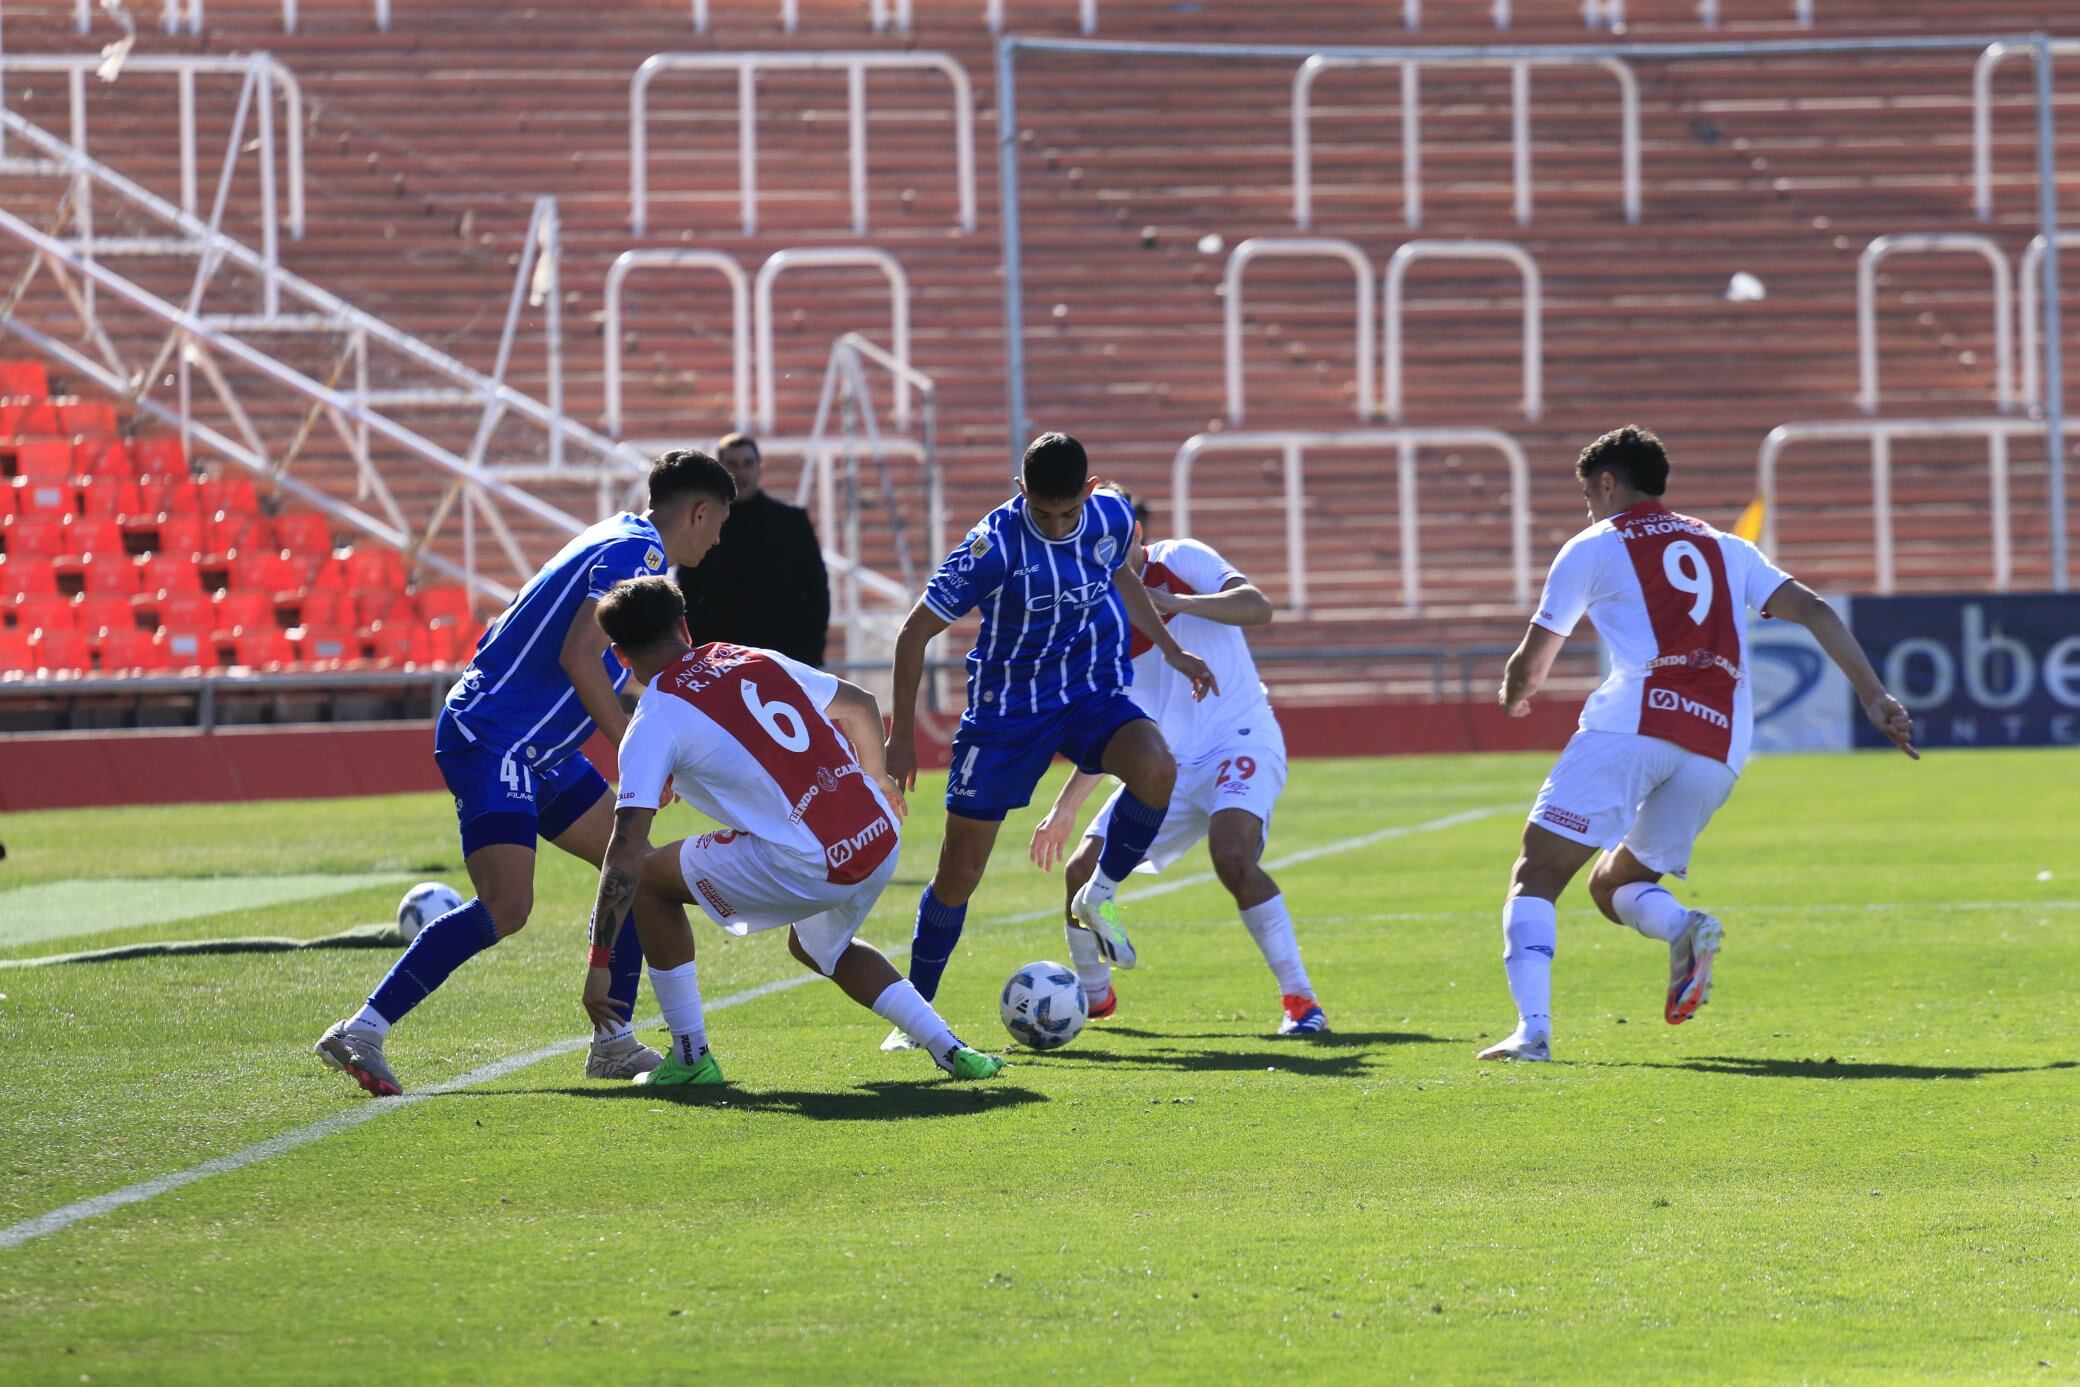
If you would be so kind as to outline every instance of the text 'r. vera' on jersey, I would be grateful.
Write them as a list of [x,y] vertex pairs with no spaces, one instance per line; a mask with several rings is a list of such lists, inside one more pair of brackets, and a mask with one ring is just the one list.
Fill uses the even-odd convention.
[[[531,579],[482,637],[460,682],[449,692],[436,733],[436,747],[476,743],[519,755],[530,766],[543,771],[578,751],[596,724],[583,707],[561,663],[563,645],[577,611],[587,599],[600,600],[619,582],[666,571],[666,556],[660,534],[646,518],[625,512],[593,525],[575,537]],[[610,650],[603,654],[603,665],[618,692],[629,674]]]
[[982,626],[967,659],[967,720],[1000,726],[1051,713],[1086,696],[1124,688],[1131,678],[1127,649],[1128,620],[1113,578],[1133,545],[1134,519],[1128,502],[1102,490],[1087,497],[1075,531],[1059,540],[1046,538],[1030,520],[1023,495],[992,511],[959,543],[934,574],[923,595],[923,604],[948,623],[979,609]]

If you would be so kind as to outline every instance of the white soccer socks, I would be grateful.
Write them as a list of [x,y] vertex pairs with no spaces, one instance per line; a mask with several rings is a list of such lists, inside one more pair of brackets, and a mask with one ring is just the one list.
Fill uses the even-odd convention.
[[1622,922],[1648,938],[1663,942],[1674,942],[1688,926],[1690,912],[1664,887],[1657,883],[1635,882],[1620,887],[1611,895],[1614,909]]
[[1257,905],[1241,909],[1242,920],[1278,981],[1282,995],[1311,998],[1315,995],[1301,957],[1292,922],[1281,893]]
[[1074,924],[1065,924],[1065,938],[1078,979],[1088,1001],[1094,1005],[1102,1001],[1111,987],[1112,966],[1102,958],[1095,934]]
[[1526,1036],[1551,1032],[1550,1003],[1551,971],[1557,939],[1556,912],[1554,902],[1520,894],[1506,901],[1503,914],[1504,962],[1508,985],[1519,1014],[1519,1031]]
[[935,1060],[943,1061],[960,1043],[944,1020],[910,981],[901,980],[888,986],[872,1004],[873,1013],[888,1021],[930,1052]]
[[667,1027],[672,1034],[674,1055],[682,1064],[693,1065],[707,1049],[704,1015],[695,960],[673,968],[661,969],[652,964],[649,969],[653,991],[659,1003]]

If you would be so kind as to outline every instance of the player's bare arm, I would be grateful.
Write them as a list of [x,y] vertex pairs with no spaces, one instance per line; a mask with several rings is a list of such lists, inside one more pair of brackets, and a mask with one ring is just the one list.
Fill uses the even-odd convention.
[[915,712],[928,644],[950,624],[921,601],[910,612],[898,634],[893,660],[890,726],[885,745],[884,776],[905,791],[913,789],[916,782]]
[[1544,685],[1566,637],[1531,622],[1523,639],[1508,660],[1498,698],[1501,707],[1512,717],[1523,717],[1529,714],[1530,701]]
[[902,789],[887,773],[884,746],[884,724],[879,704],[870,691],[841,679],[826,713],[847,737],[863,770],[880,784],[899,820],[907,818],[908,810]]
[[1921,759],[1912,742],[1912,719],[1901,703],[1888,692],[1859,644],[1835,611],[1811,589],[1793,579],[1780,585],[1765,603],[1765,614],[1774,619],[1790,621],[1806,628],[1848,679],[1869,721],[1911,759]]
[[1246,628],[1268,624],[1273,620],[1274,608],[1268,597],[1245,578],[1239,575],[1230,579],[1217,593],[1175,593],[1158,589],[1147,590],[1151,603],[1161,615],[1186,614],[1223,624]]
[[1035,829],[1029,849],[1031,860],[1043,871],[1051,871],[1060,861],[1080,810],[1102,778],[1098,775],[1075,771],[1063,786],[1049,810]]
[[1219,693],[1217,682],[1205,662],[1181,647],[1165,626],[1138,571],[1124,563],[1114,574],[1115,585],[1121,594],[1127,615],[1133,628],[1149,639],[1162,652],[1167,663],[1190,681],[1195,700]]
[[603,661],[610,643],[596,621],[597,601],[589,597],[580,604],[566,632],[558,660],[582,706],[601,732],[618,745],[627,727],[628,713]]
[[582,999],[584,1009],[596,1025],[606,1025],[620,1019],[609,993],[611,977],[607,963],[623,922],[634,905],[639,888],[643,867],[651,849],[649,838],[655,810],[631,807],[617,809],[611,836],[601,867],[600,880],[588,931],[589,961]]

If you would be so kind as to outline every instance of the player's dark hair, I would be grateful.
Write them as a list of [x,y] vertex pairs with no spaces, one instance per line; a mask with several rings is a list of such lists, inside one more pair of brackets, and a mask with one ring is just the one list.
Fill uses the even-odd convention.
[[1108,481],[1101,484],[1099,490],[1112,492],[1128,503],[1134,520],[1145,528],[1149,524],[1150,512],[1147,503],[1138,499],[1130,489],[1121,483]]
[[596,620],[611,642],[627,651],[641,652],[676,634],[687,609],[678,586],[666,575],[650,575],[627,580],[615,585],[596,608]]
[[1652,432],[1634,425],[1627,425],[1604,434],[1583,450],[1576,465],[1577,476],[1586,481],[1601,471],[1611,471],[1638,493],[1658,497],[1665,492],[1670,466],[1662,441]]
[[1061,432],[1047,432],[1034,439],[1022,457],[1021,476],[1028,494],[1050,500],[1066,499],[1079,494],[1088,480],[1089,466],[1085,449],[1077,440]]
[[709,499],[731,504],[736,500],[736,486],[728,470],[712,456],[695,449],[676,449],[660,455],[653,464],[648,477],[648,501],[651,509],[655,510],[683,496]]
[[725,435],[716,442],[715,454],[718,459],[731,450],[740,447],[749,448],[754,457],[754,461],[762,464],[762,452],[756,439],[748,433],[737,431]]

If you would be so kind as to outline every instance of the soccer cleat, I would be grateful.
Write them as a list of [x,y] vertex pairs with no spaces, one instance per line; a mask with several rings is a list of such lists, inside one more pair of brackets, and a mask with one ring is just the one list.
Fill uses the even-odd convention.
[[384,1057],[381,1039],[368,1034],[350,1031],[343,1019],[323,1033],[314,1048],[317,1055],[328,1067],[348,1073],[371,1097],[398,1096],[404,1090]]
[[1665,1018],[1670,1025],[1680,1025],[1693,1017],[1710,999],[1713,966],[1723,938],[1723,927],[1716,918],[1702,911],[1690,910],[1685,930],[1671,944],[1670,982],[1665,1007]]
[[596,1038],[591,1045],[585,1072],[587,1078],[635,1080],[659,1066],[665,1058],[657,1050],[642,1043],[633,1034],[604,1042]]
[[1527,1033],[1522,1024],[1505,1040],[1478,1053],[1477,1060],[1504,1060],[1538,1062],[1547,1062],[1551,1059],[1548,1033],[1542,1030]]
[[990,1078],[998,1074],[1005,1066],[1004,1059],[958,1044],[945,1058],[936,1060],[940,1068],[957,1080],[977,1080]]
[[688,1065],[679,1060],[676,1055],[660,1056],[656,1065],[636,1075],[633,1082],[638,1085],[650,1087],[708,1086],[724,1084],[725,1080],[719,1063],[711,1052],[704,1049],[695,1063]]
[[879,1048],[884,1052],[896,1052],[919,1049],[918,1043],[900,1028],[896,1028],[881,1042]]
[[1088,1020],[1098,1020],[1108,1018],[1115,1014],[1118,1008],[1116,989],[1108,986],[1104,997],[1098,1001],[1088,1003]]
[[1091,899],[1091,883],[1087,881],[1074,898],[1071,908],[1076,925],[1095,934],[1100,953],[1106,961],[1119,968],[1133,968],[1138,956],[1124,928],[1116,900],[1110,897],[1095,903]]
[[1282,1037],[1319,1035],[1329,1029],[1326,1014],[1315,999],[1296,995],[1287,995],[1282,998],[1284,1014],[1276,1034]]

